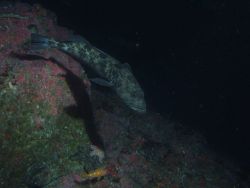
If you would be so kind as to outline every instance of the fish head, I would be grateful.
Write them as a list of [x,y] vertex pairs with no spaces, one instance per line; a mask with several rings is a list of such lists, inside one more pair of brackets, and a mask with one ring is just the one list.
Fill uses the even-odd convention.
[[139,113],[146,113],[146,105],[144,97],[144,93],[141,87],[138,82],[135,78],[131,71],[128,69],[122,69],[121,72],[119,82],[120,83],[118,87],[117,86],[116,91],[119,96],[128,107],[133,110]]

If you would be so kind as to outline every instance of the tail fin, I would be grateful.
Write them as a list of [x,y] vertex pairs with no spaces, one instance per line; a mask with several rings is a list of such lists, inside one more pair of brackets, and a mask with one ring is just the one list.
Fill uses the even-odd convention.
[[31,35],[31,44],[30,48],[34,50],[37,50],[44,49],[57,47],[55,45],[56,41],[51,38],[41,35],[33,33]]

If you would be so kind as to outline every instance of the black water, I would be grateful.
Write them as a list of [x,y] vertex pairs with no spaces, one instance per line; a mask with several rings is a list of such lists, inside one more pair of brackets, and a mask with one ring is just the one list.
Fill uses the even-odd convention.
[[124,62],[128,62],[145,91],[147,102],[150,110],[155,111],[181,122],[186,126],[199,131],[206,137],[211,148],[217,152],[239,162],[246,169],[250,167],[250,139],[249,135],[250,127],[249,113],[250,99],[250,78],[249,74],[250,54],[250,2],[231,2],[223,0],[217,1],[202,0],[176,1],[167,4],[148,2],[110,1],[84,0],[80,1],[64,0],[54,3],[49,0],[31,1],[38,2],[56,13],[59,24],[67,27],[82,35],[99,48]]

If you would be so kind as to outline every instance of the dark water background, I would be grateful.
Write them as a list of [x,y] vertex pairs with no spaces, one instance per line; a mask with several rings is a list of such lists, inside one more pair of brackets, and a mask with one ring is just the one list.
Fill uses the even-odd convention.
[[83,36],[97,47],[124,62],[128,62],[145,91],[146,99],[150,110],[158,112],[165,116],[181,122],[187,127],[201,132],[207,139],[210,147],[218,153],[226,156],[239,162],[246,169],[250,167],[250,115],[249,111],[250,101],[250,78],[249,74],[250,54],[250,3],[241,1],[228,1],[224,0],[216,1],[202,0],[176,1],[163,4],[163,3],[123,1],[110,1],[84,0],[80,1],[66,0],[59,1],[41,0],[39,1],[29,1],[33,3],[39,2],[57,14],[59,24],[70,28]]

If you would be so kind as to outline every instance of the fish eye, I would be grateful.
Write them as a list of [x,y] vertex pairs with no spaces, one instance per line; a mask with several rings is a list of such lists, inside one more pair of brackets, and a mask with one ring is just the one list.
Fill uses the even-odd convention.
[[134,97],[139,97],[137,98],[141,97],[140,93],[137,91],[133,91],[135,92],[131,92],[131,96]]

